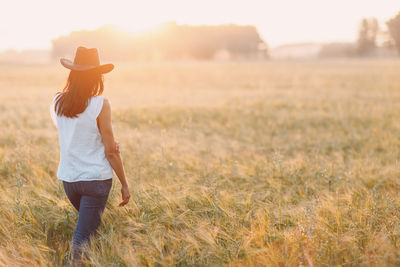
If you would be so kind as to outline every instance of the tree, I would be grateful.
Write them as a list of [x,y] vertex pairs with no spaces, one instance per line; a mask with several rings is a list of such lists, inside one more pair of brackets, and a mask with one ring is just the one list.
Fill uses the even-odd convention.
[[209,26],[200,26],[178,25],[174,22],[163,24],[158,30],[138,35],[123,32],[111,26],[107,26],[91,31],[75,31],[66,36],[62,36],[56,39],[52,40],[53,48],[53,57],[56,58],[68,56],[72,49],[80,45],[91,47],[97,47],[102,53],[102,60],[121,60],[182,59],[212,59],[222,51],[229,54],[232,59],[252,59],[267,58],[267,47],[254,26],[225,25]]
[[357,50],[359,55],[366,55],[376,48],[376,41],[379,30],[379,26],[378,22],[376,18],[369,18],[371,19],[364,18],[362,20],[359,28],[357,44]]
[[395,17],[386,22],[389,32],[389,33],[394,42],[394,44],[399,54],[400,54],[400,11]]

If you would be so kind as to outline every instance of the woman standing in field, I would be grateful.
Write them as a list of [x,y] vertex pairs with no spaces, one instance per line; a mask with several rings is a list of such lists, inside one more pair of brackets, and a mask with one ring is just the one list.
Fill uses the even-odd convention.
[[104,89],[103,80],[103,74],[112,71],[115,65],[110,64],[100,65],[97,49],[89,49],[79,46],[75,55],[74,63],[64,58],[60,60],[62,65],[71,70],[63,92],[57,93],[53,100],[50,112],[54,123],[58,129],[60,152],[60,159],[58,168],[57,177],[63,181],[63,187],[68,198],[79,214],[72,241],[72,255],[74,265],[81,261],[82,247],[95,233],[101,221],[101,215],[105,207],[112,184],[113,169],[121,182],[122,202],[118,205],[122,206],[128,203],[130,196],[128,185],[119,151],[119,146],[114,140],[111,119],[110,102],[105,98],[100,96]]

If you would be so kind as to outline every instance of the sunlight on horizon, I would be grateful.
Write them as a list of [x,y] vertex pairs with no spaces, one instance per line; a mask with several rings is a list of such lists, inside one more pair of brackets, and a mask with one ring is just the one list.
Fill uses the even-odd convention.
[[270,46],[274,46],[285,43],[311,41],[315,42],[338,41],[354,41],[359,21],[364,17],[377,17],[383,27],[387,19],[396,15],[400,8],[397,1],[392,0],[380,1],[364,0],[325,2],[316,0],[294,1],[287,0],[277,1],[261,1],[254,0],[233,2],[225,0],[216,2],[209,0],[201,2],[172,0],[167,2],[155,1],[140,2],[136,1],[84,1],[73,0],[68,2],[58,2],[50,0],[40,0],[38,1],[8,1],[7,7],[0,10],[0,30],[2,37],[0,44],[0,50],[11,48],[18,49],[43,49],[51,47],[51,40],[62,35],[66,35],[75,30],[93,30],[106,25],[114,25],[124,31],[138,34],[155,28],[164,22],[175,21],[179,24],[200,25],[230,24],[249,25],[256,26],[261,36]]

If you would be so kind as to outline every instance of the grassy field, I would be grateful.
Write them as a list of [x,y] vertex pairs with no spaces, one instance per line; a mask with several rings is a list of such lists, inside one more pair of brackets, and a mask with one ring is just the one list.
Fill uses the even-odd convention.
[[[92,244],[89,260],[95,266],[377,266],[400,266],[400,61],[366,61],[277,62],[255,63],[153,63],[117,64],[114,72],[105,76],[105,94],[111,100],[115,135],[119,142],[131,188],[132,200],[127,207],[119,208],[120,184],[115,180],[99,234]],[[58,142],[56,129],[51,123],[48,110],[53,95],[64,86],[68,71],[60,66],[0,66],[0,266],[62,266],[67,255],[77,215],[65,195],[56,174],[58,159]]]

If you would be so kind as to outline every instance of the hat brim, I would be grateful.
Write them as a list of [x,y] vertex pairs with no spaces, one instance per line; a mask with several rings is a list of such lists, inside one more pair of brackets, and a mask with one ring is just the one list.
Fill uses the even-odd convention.
[[76,71],[84,71],[95,70],[103,74],[107,73],[113,70],[114,69],[114,65],[112,64],[106,64],[95,66],[91,66],[79,65],[75,64],[71,61],[67,59],[63,58],[61,60],[60,58],[60,63],[66,68]]

